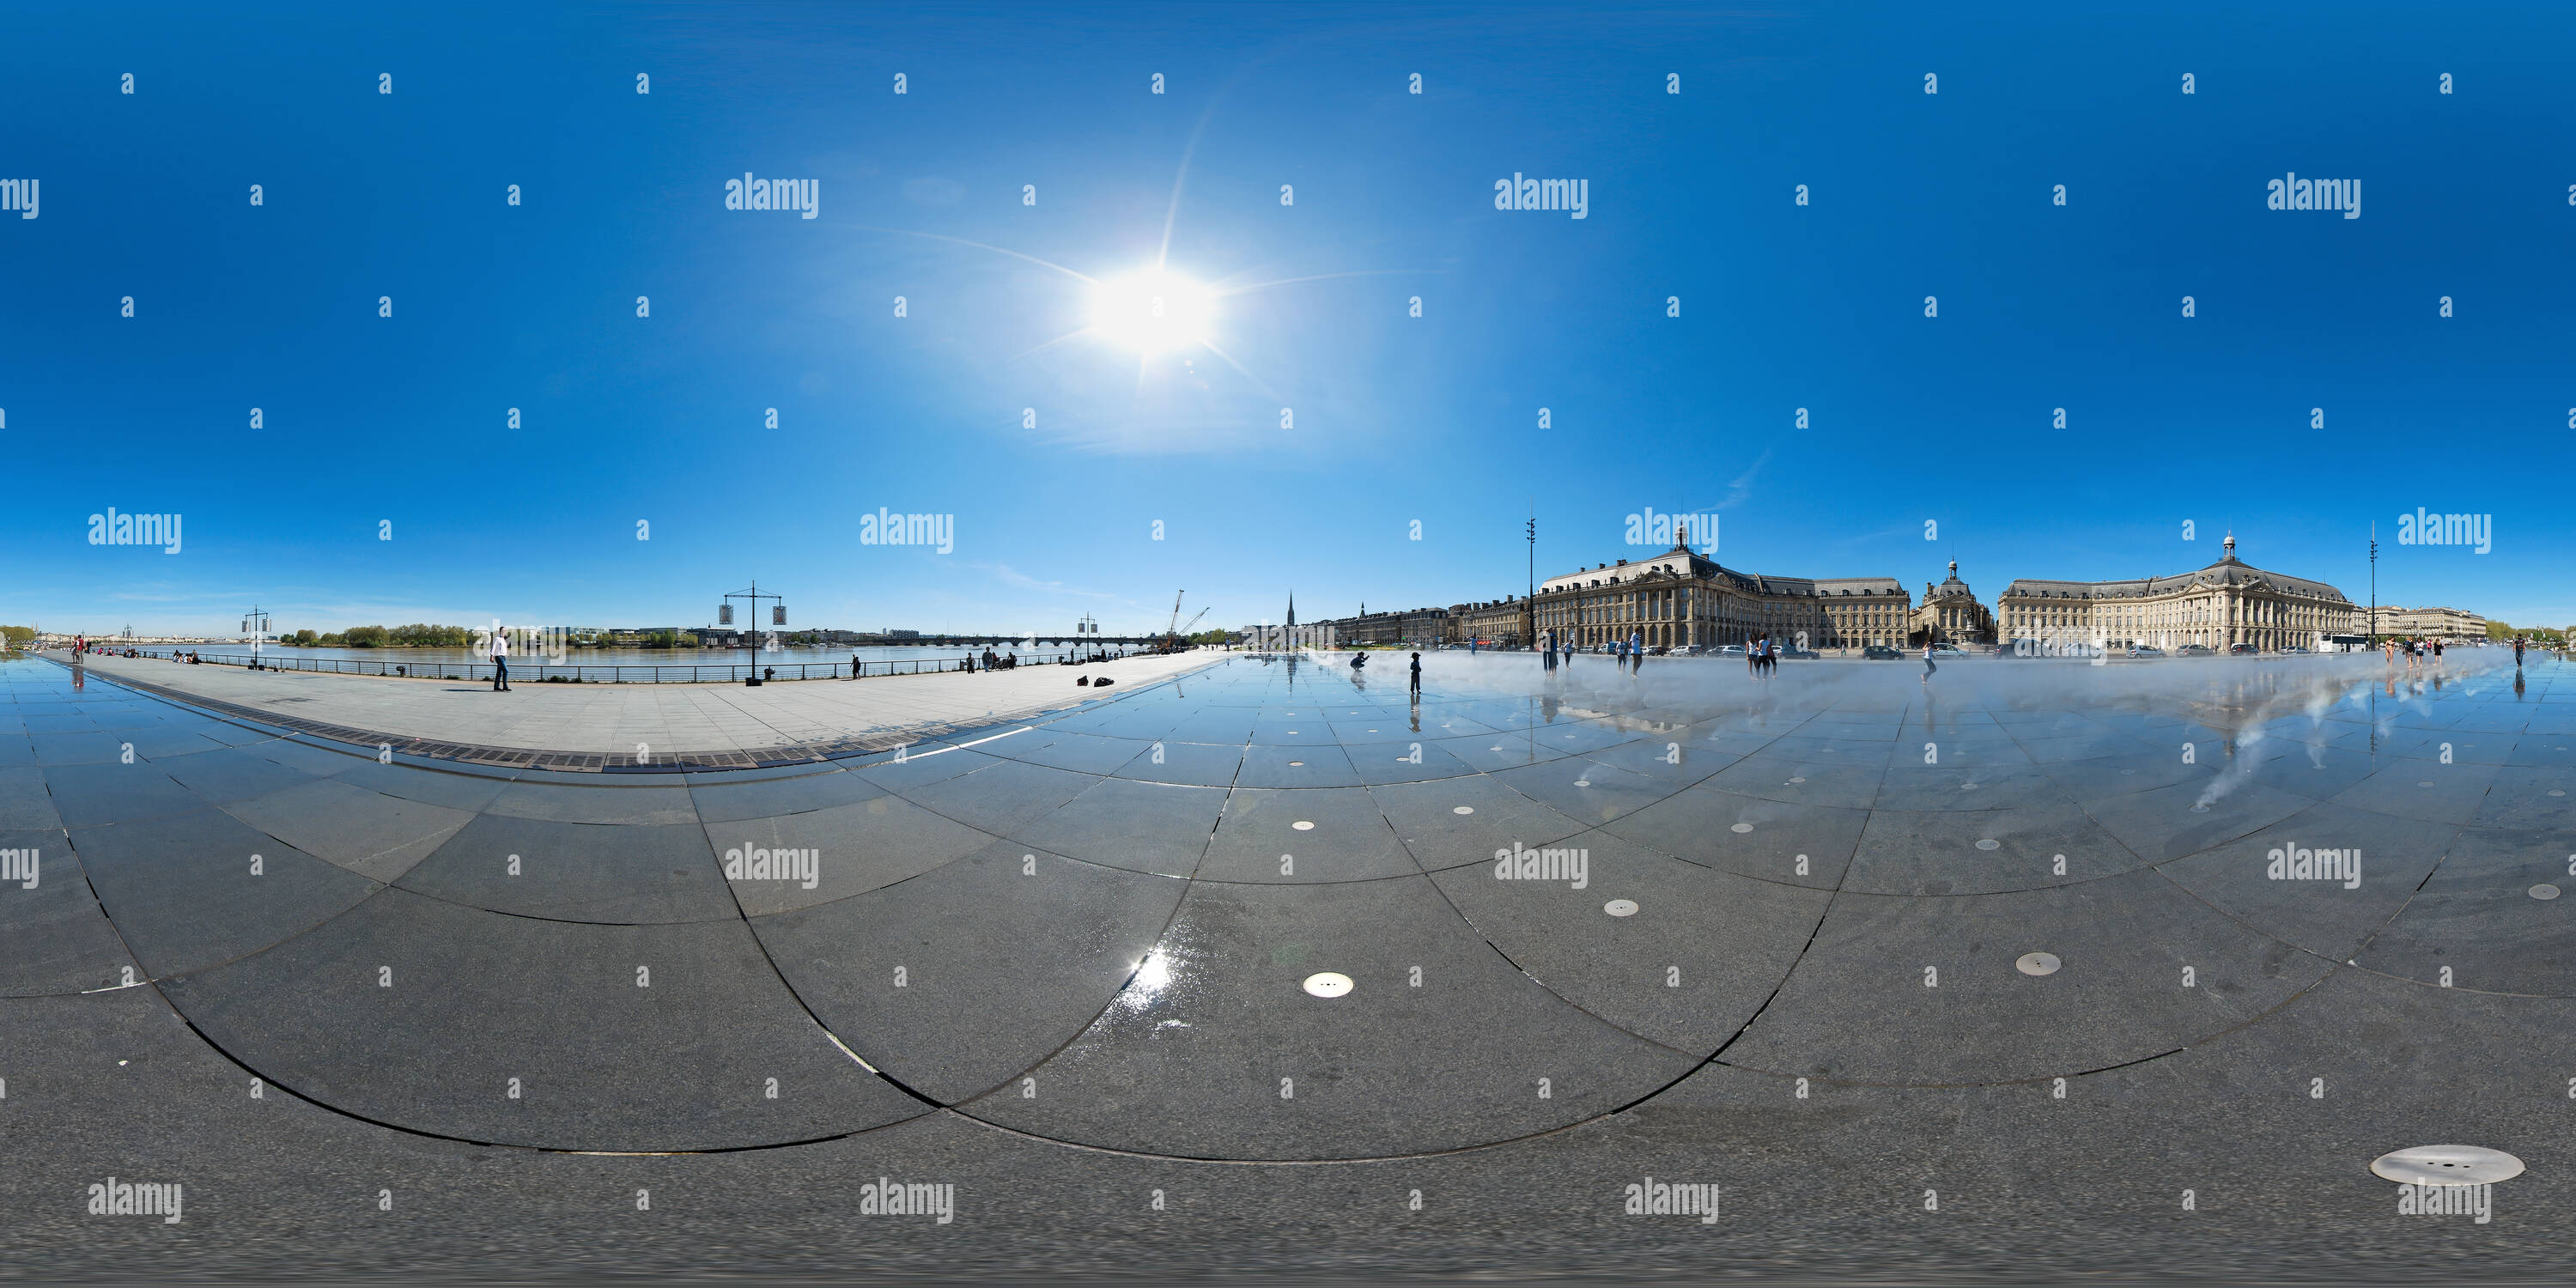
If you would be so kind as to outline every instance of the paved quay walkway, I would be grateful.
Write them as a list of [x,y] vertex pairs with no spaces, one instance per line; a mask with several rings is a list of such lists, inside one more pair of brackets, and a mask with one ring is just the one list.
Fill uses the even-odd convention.
[[527,683],[498,694],[486,683],[184,665],[161,659],[88,657],[85,669],[100,676],[226,714],[368,747],[388,745],[398,754],[485,764],[576,771],[644,772],[751,767],[813,761],[885,749],[964,728],[1067,710],[1097,699],[1076,677],[1116,680],[1100,699],[1203,667],[1228,655],[1197,651],[1169,656],[1134,656],[1103,664],[1026,666],[999,671],[741,684],[580,685]]
[[[2422,672],[2355,657],[2126,666],[1815,664],[1756,679],[1737,666],[1537,669],[1530,658],[1430,654],[1418,702],[1399,676],[1248,656],[917,754],[651,780],[373,761],[40,661],[0,662],[0,1141],[10,1269],[35,1278],[277,1278],[276,1263],[500,1278],[533,1246],[582,1269],[699,1274],[710,1258],[830,1280],[856,1266],[1070,1278],[1113,1271],[1150,1246],[1195,1279],[1298,1254],[1322,1276],[1356,1263],[1543,1278],[1706,1280],[1772,1271],[1879,1283],[1888,1265],[1969,1266],[2015,1282],[2113,1278],[2149,1265],[2177,1280],[2562,1280],[2576,1189],[2567,1146],[2576,1060],[2576,901],[2563,897],[2576,815],[2576,665],[2484,655]],[[2469,1145],[2513,1155],[2475,1222],[2408,1215],[2383,1153]],[[185,1185],[184,1221],[92,1217],[79,1197],[104,1179]],[[1647,1184],[1724,1186],[1723,1216],[1630,1206]],[[886,1181],[940,1185],[939,1217],[860,1215]],[[874,683],[793,685],[764,698],[867,691]]]

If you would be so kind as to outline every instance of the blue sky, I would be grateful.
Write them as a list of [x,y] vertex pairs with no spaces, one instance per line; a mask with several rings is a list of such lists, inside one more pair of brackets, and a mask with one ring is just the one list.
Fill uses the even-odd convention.
[[[2576,121],[2562,92],[2576,31],[2553,6],[2002,7],[1976,16],[1901,7],[982,7],[279,7],[236,19],[193,8],[15,6],[0,54],[0,177],[41,180],[40,217],[0,216],[0,439],[17,486],[0,515],[0,619],[57,628],[225,631],[256,601],[285,629],[413,620],[698,625],[751,577],[786,594],[795,625],[1057,631],[1089,612],[1115,632],[1159,628],[1178,588],[1217,625],[1274,620],[1292,587],[1303,617],[1497,597],[1525,586],[1524,518],[1538,511],[1538,577],[1620,557],[1631,512],[1721,512],[1720,561],[1763,573],[1936,580],[1950,558],[1989,603],[2011,578],[2171,574],[2211,561],[2231,528],[2246,561],[2366,594],[2365,538],[2380,524],[2382,601],[2448,604],[2527,624],[2576,622],[2570,267],[2576,267]],[[1150,358],[1085,329],[1099,281],[1152,266],[1221,288],[1209,341]],[[2493,515],[2493,551],[2394,545],[2395,516],[2418,508]],[[2362,181],[2362,217],[2264,208],[2265,181],[2288,173]],[[87,518],[106,509],[184,515],[182,552],[89,545]],[[817,181],[819,216],[724,209],[724,180],[744,174]],[[1588,217],[1493,208],[1497,177],[1584,178]],[[950,553],[860,543],[860,513],[954,514]]]

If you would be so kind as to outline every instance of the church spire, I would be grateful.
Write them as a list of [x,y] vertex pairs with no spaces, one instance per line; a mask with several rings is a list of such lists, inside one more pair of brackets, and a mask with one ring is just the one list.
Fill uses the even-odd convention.
[[1296,624],[1296,619],[1294,607],[1293,590],[1289,592],[1286,621],[1286,626],[1293,628]]

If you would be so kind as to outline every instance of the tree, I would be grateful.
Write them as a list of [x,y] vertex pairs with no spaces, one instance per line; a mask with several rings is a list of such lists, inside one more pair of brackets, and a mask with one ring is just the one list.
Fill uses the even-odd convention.
[[0,639],[5,639],[6,646],[11,649],[20,649],[34,640],[35,632],[33,628],[25,626],[0,626]]
[[388,629],[380,625],[350,627],[343,634],[345,645],[351,648],[374,648],[386,646],[388,638]]

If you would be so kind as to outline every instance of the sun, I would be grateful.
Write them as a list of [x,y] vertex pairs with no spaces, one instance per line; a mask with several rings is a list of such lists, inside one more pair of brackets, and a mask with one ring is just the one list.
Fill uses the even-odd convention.
[[1100,338],[1148,356],[1210,344],[1215,316],[1215,295],[1207,288],[1186,278],[1158,269],[1148,269],[1098,283],[1092,299],[1091,330]]

